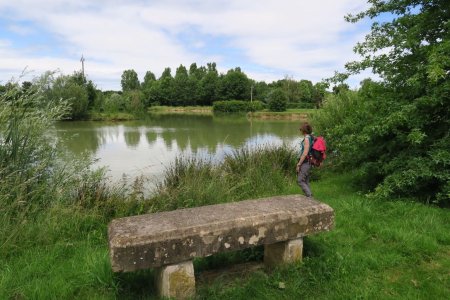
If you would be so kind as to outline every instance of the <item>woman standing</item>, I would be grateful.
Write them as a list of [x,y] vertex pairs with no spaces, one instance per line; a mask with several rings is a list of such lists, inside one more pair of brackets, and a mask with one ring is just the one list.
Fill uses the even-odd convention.
[[299,128],[304,137],[300,145],[300,155],[299,160],[296,167],[298,185],[300,186],[304,193],[308,197],[312,197],[311,188],[310,190],[309,181],[311,165],[309,161],[309,156],[311,149],[313,138],[311,135],[312,131],[312,127],[306,122]]

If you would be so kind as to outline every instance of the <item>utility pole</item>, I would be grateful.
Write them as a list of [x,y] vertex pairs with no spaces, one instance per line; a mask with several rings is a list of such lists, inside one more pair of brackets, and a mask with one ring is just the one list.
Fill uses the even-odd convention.
[[85,78],[84,67],[84,62],[85,60],[83,54],[82,55],[82,56],[80,60],[82,64],[82,72],[83,78]]
[[252,104],[253,94],[253,85],[251,85],[251,102]]

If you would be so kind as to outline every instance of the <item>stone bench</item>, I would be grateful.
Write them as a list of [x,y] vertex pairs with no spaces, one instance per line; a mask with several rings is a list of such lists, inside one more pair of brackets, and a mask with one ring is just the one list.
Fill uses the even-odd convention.
[[330,230],[334,224],[334,210],[327,205],[301,195],[289,195],[253,200],[191,208],[116,219],[111,222],[108,229],[111,265],[114,272],[126,272],[150,268],[157,268],[157,288],[160,296],[180,298],[192,297],[195,293],[195,279],[192,261],[194,257],[206,257],[220,252],[233,251],[264,244],[264,264],[271,266],[302,260],[303,240],[304,236]]

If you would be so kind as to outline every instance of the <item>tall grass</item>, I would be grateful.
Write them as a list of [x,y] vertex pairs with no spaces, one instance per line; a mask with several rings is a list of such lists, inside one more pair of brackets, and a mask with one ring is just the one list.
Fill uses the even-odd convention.
[[54,188],[52,180],[52,174],[56,167],[55,163],[57,150],[54,139],[49,135],[45,134],[50,128],[54,120],[62,117],[67,111],[67,106],[64,102],[56,103],[49,103],[43,95],[45,85],[37,84],[26,90],[21,89],[18,84],[11,83],[5,92],[0,95],[0,223],[0,255],[6,255],[4,249],[9,249],[24,223],[28,216],[32,216],[34,211],[48,205],[49,195]]
[[88,157],[77,159],[64,157],[55,134],[52,133],[54,122],[62,119],[69,109],[68,103],[63,100],[50,100],[45,96],[50,74],[37,79],[29,89],[22,89],[17,83],[10,83],[6,91],[0,95],[0,257],[7,257],[15,255],[22,250],[24,245],[35,245],[40,242],[35,233],[29,230],[34,227],[34,221],[50,210],[57,206],[80,207],[87,209],[97,206],[119,194],[117,189],[106,188],[104,175],[102,170],[94,171],[89,170],[92,160]]
[[11,206],[16,210],[40,198],[41,189],[35,190],[40,184],[48,179],[56,157],[56,149],[52,137],[43,133],[48,130],[54,120],[62,117],[67,110],[64,105],[47,105],[39,86],[34,86],[24,92],[17,84],[11,84],[6,91],[0,97],[0,171],[2,182],[0,186],[2,199],[2,207]]
[[287,177],[293,176],[296,156],[295,151],[285,146],[277,147],[263,147],[255,149],[245,148],[236,150],[231,154],[225,156],[223,163],[217,165],[207,160],[192,158],[178,158],[166,171],[163,184],[159,185],[156,196],[150,199],[152,212],[227,202],[285,193]]

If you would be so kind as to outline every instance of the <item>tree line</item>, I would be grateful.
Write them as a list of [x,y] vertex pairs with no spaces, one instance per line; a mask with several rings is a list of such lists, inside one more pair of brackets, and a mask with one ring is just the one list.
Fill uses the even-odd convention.
[[158,79],[150,70],[146,72],[143,82],[139,81],[137,73],[133,70],[125,70],[122,75],[121,80],[122,92],[135,91],[141,91],[147,107],[154,104],[177,106],[206,105],[212,105],[214,101],[241,100],[257,100],[268,103],[270,95],[275,89],[281,89],[284,93],[287,101],[291,106],[304,107],[311,107],[319,106],[325,95],[326,86],[322,83],[314,84],[308,80],[296,81],[289,77],[270,83],[252,80],[238,67],[229,70],[224,74],[219,74],[215,63],[209,63],[205,66],[198,67],[196,63],[192,63],[188,69],[182,65],[177,68],[173,77],[171,68],[166,68]]
[[[320,107],[326,94],[328,85],[322,82],[314,84],[309,80],[296,81],[292,77],[286,76],[282,79],[268,83],[251,79],[238,67],[229,70],[225,73],[218,72],[216,63],[212,62],[204,66],[199,66],[195,63],[190,64],[189,69],[182,65],[176,68],[174,76],[170,67],[166,67],[158,79],[152,71],[147,71],[142,81],[139,80],[137,72],[132,69],[124,70],[121,77],[121,91],[102,91],[98,89],[93,81],[87,79],[81,72],[75,72],[70,75],[58,75],[47,73],[41,76],[50,79],[46,93],[48,98],[65,99],[70,102],[72,108],[68,118],[74,120],[86,118],[90,111],[105,112],[131,112],[142,111],[147,107],[156,105],[179,106],[210,106],[216,101],[229,101],[233,100],[248,101],[258,100],[266,107],[270,107],[270,101],[276,109],[297,108],[316,108]],[[34,83],[26,81],[21,84],[24,91]],[[8,84],[0,87],[0,93],[7,88]],[[346,85],[338,87],[348,89]]]

